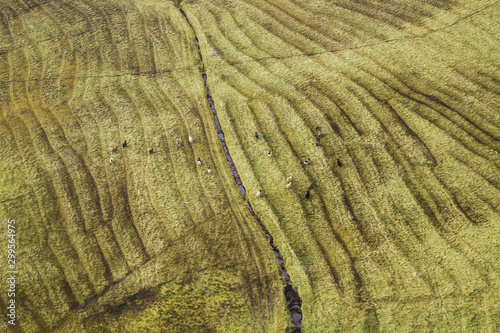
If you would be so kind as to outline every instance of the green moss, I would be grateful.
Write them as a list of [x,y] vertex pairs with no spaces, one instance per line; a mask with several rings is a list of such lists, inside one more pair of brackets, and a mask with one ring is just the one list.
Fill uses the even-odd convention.
[[241,281],[228,272],[211,270],[203,272],[201,276],[195,278],[187,284],[170,283],[162,286],[157,300],[153,307],[144,312],[138,321],[127,322],[124,327],[129,331],[145,332],[150,329],[173,332],[183,332],[187,331],[200,332],[231,331],[241,325],[238,321],[246,317],[247,308],[244,295],[240,290],[246,287]]

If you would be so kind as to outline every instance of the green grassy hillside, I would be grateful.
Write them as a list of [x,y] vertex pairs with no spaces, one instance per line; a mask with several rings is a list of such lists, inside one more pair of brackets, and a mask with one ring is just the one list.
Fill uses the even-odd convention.
[[[266,240],[239,194],[220,146],[207,103],[193,33],[179,11],[171,3],[142,1],[131,4],[120,1],[26,3],[6,1],[2,3],[0,42],[1,173],[2,177],[0,215],[3,220],[16,219],[18,227],[18,321],[21,332],[70,331],[80,326],[102,331],[101,325],[119,327],[137,321],[153,327],[171,324],[157,314],[123,310],[120,316],[105,314],[150,290],[155,291],[148,304],[156,300],[168,312],[176,307],[169,295],[174,290],[184,297],[195,297],[197,292],[204,297],[175,311],[177,331],[195,330],[201,327],[281,332],[288,323],[280,270]],[[7,238],[1,237],[0,247],[7,250]],[[6,274],[6,259],[2,264],[1,275]],[[8,296],[1,292],[3,309]],[[198,156],[204,162],[201,168],[196,163]],[[187,142],[189,134],[195,139],[192,145]],[[178,149],[175,139],[183,141]],[[2,332],[8,325],[2,321]],[[209,165],[214,172],[207,175]],[[125,139],[128,148],[121,148]]]
[[[0,216],[6,236],[8,219],[16,219],[17,327],[0,321],[0,331],[33,332],[285,332],[293,329],[284,294],[284,277],[265,236],[240,194],[220,143],[201,74],[205,72],[226,142],[254,211],[275,240],[293,284],[302,299],[302,332],[408,332],[415,331],[492,332],[500,330],[500,155],[500,4],[494,1],[262,0],[111,1],[83,0],[0,0]],[[1,279],[7,278],[7,237],[1,236]],[[5,291],[0,292],[0,308],[5,309],[9,300]],[[316,147],[317,131],[323,132]],[[292,175],[291,189],[285,180]]]
[[[248,1],[230,2],[187,1],[184,6],[193,20],[208,67],[209,82],[230,149],[250,193],[263,189],[265,200],[250,200],[284,251],[284,258],[303,298],[303,329],[312,332],[342,330],[418,331],[423,330],[492,331],[498,328],[499,218],[500,196],[499,147],[500,133],[498,63],[499,45],[498,4],[490,1],[464,2],[438,2],[316,1],[304,3],[293,1]],[[310,182],[314,184],[310,201],[303,198]],[[317,124],[322,132],[320,147],[315,146]],[[250,140],[254,131],[263,132],[263,140]],[[285,179],[293,175],[293,188],[287,190]],[[273,151],[272,161],[266,157],[267,148]],[[301,163],[310,156],[311,165]]]

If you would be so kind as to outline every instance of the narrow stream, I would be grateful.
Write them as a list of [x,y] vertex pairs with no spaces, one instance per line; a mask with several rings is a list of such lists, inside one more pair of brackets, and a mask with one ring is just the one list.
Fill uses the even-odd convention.
[[293,323],[295,324],[295,329],[292,333],[301,333],[301,328],[302,315],[301,308],[302,300],[294,289],[290,283],[290,277],[284,265],[284,261],[281,256],[278,248],[274,245],[274,241],[272,236],[267,230],[263,224],[257,216],[251,206],[250,202],[248,202],[248,207],[254,218],[258,222],[264,233],[269,240],[271,246],[278,262],[282,270],[286,284],[284,292],[286,300],[288,304],[288,308],[291,314]]
[[246,191],[242,183],[233,161],[229,153],[225,140],[224,134],[221,128],[219,120],[216,111],[214,103],[207,85],[207,76],[204,72],[202,75],[204,82],[207,94],[207,99],[210,105],[212,111],[214,115],[214,120],[217,130],[219,138],[222,143],[223,149],[227,160],[231,169],[236,182],[239,188],[241,195],[245,196]]
[[[273,238],[259,218],[256,215],[249,201],[247,200],[249,210],[262,229],[264,233],[269,240],[271,247],[282,270],[284,278],[286,283],[284,291],[285,297],[288,304],[288,308],[291,314],[292,320],[295,325],[294,333],[300,333],[301,329],[302,313],[301,308],[302,300],[294,289],[290,283],[290,277],[284,265],[284,261],[281,256],[278,248],[274,244]],[[214,115],[214,120],[217,130],[219,138],[222,144],[225,155],[241,194],[244,198],[246,192],[234,163],[231,157],[225,141],[225,137],[220,124],[212,97],[207,84],[207,77],[201,51],[196,33],[193,27],[189,21],[184,11],[181,8],[180,11],[195,34],[195,41],[197,45],[199,55],[202,65],[202,76],[207,95],[208,102]]]

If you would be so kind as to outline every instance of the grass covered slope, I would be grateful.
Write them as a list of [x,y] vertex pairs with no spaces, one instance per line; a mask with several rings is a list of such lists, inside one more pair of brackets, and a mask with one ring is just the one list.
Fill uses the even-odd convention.
[[[291,325],[283,293],[283,277],[267,241],[241,198],[221,146],[206,97],[194,33],[199,41],[209,85],[230,152],[255,212],[272,235],[303,301],[303,332],[361,331],[405,332],[412,331],[499,331],[500,141],[499,5],[496,1],[232,0],[147,1],[93,0],[62,1],[0,0],[0,220],[17,220],[17,332],[112,332],[129,331],[198,332],[202,331],[283,332]],[[0,274],[4,282],[8,270],[3,259]],[[8,298],[1,292],[0,307],[5,309]],[[7,237],[0,237],[0,248],[7,249]],[[323,134],[316,147],[317,125]],[[193,30],[178,10],[184,9]],[[291,190],[286,188],[288,176],[293,177]],[[311,185],[311,199],[303,198]],[[0,331],[10,329],[2,320]]]
[[[262,232],[253,219],[239,193],[223,153],[205,95],[198,54],[192,30],[174,4],[163,1],[0,1],[0,218],[17,220],[17,332],[122,331],[255,331],[282,332],[288,324],[281,272]],[[4,282],[7,275],[6,260],[2,260],[0,274]],[[5,309],[8,295],[1,291],[0,306]],[[0,237],[0,247],[7,249],[7,237]],[[1,320],[0,331],[7,331],[7,324]],[[202,168],[195,164],[199,156],[203,162]],[[189,134],[195,139],[192,145],[187,142]],[[175,139],[180,139],[183,145],[178,148]],[[127,149],[120,146],[127,139]],[[214,171],[207,175],[208,166]]]
[[[282,253],[289,273],[303,300],[303,332],[362,331],[494,331],[499,329],[500,215],[500,120],[499,23],[500,3],[493,1],[320,1],[269,0],[208,1],[189,0],[181,3],[199,39],[212,93],[228,146],[256,212],[271,233]],[[316,147],[317,123],[322,132],[320,146]],[[287,190],[285,178],[293,175],[292,188]],[[311,199],[305,200],[304,195],[312,182]],[[261,189],[264,196],[258,199],[253,194]],[[252,137],[256,131],[261,135],[258,141]],[[270,160],[267,155],[269,148],[274,154]],[[310,156],[310,165],[302,164]]]

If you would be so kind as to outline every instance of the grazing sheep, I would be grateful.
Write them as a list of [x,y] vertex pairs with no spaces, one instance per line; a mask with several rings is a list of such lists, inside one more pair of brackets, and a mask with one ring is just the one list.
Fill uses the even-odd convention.
[[337,164],[340,168],[342,165],[342,164],[340,160],[341,159],[337,159]]
[[305,196],[306,199],[309,199],[310,197],[310,192],[308,189]]
[[319,130],[318,134],[318,138],[319,136],[320,138],[322,133],[321,130]]
[[291,176],[286,179],[287,183],[290,183],[292,180],[292,176]]
[[212,171],[210,167],[209,166],[207,171],[209,175],[210,173],[211,175]]
[[126,148],[127,146],[127,141],[125,140],[123,144],[122,143],[123,148]]
[[255,137],[258,141],[259,136],[257,132],[255,132]]
[[317,145],[315,146],[319,146],[320,142],[319,136],[318,139],[317,139],[315,144]]
[[310,158],[307,158],[304,162],[304,164],[308,165],[310,162]]
[[272,157],[272,153],[271,150],[268,150],[268,157]]
[[292,187],[292,183],[290,182],[289,182],[286,187],[288,188],[286,189],[290,189]]
[[176,143],[178,147],[181,147],[181,143],[179,139],[176,139]]
[[114,159],[112,156],[109,161],[111,163],[115,162],[114,161]]
[[261,193],[262,193],[260,189],[256,194],[257,197],[261,197]]
[[188,139],[188,140],[191,145],[193,143],[193,139],[190,135]]
[[198,157],[197,165],[200,166],[202,165],[201,159],[199,158]]
[[118,147],[116,145],[113,149],[112,147],[112,152],[114,153],[118,151]]

